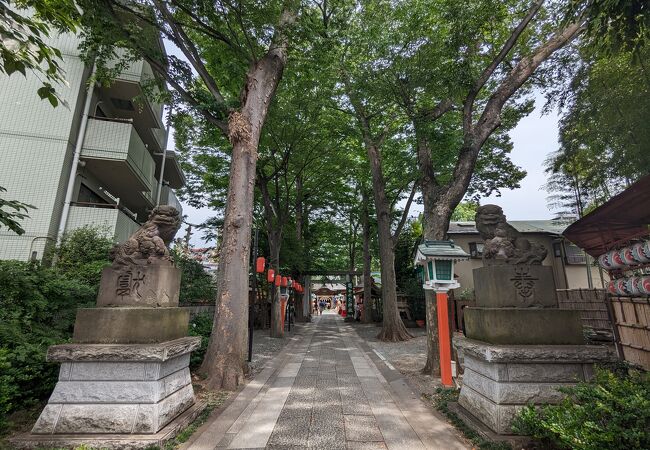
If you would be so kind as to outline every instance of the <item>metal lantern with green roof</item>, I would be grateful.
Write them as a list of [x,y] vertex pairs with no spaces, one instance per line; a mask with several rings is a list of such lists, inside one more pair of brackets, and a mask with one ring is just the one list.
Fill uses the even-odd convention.
[[454,265],[456,261],[468,259],[469,255],[459,246],[450,240],[441,241],[435,240],[433,241],[426,241],[418,246],[414,262],[416,266],[422,266],[424,274],[423,288],[426,289],[440,291],[445,291],[456,288],[460,286],[454,278]]
[[[451,240],[445,241],[426,241],[418,246],[414,262],[417,267],[423,269],[423,289],[435,291],[435,308],[437,319],[438,342],[441,382],[445,386],[453,386],[453,375],[451,359],[451,336],[449,327],[448,306],[448,298],[447,291],[461,286],[454,278],[454,265],[456,261],[468,259],[469,255]],[[427,295],[427,310],[430,311],[429,299]],[[427,312],[427,321],[430,316]],[[427,322],[427,327],[431,326]]]

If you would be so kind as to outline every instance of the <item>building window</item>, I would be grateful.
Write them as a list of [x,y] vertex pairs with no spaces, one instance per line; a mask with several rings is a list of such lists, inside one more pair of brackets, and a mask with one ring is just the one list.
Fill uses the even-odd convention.
[[482,258],[483,254],[484,247],[484,243],[478,242],[470,242],[469,245],[469,251],[471,258]]
[[566,264],[585,264],[586,260],[585,253],[578,247],[574,245],[570,244],[565,246],[566,258]]

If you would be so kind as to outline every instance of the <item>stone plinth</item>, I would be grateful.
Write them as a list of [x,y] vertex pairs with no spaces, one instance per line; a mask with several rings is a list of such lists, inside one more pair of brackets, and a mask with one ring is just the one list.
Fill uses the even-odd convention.
[[512,420],[521,408],[529,404],[539,405],[559,402],[564,397],[557,389],[563,386],[571,386],[581,381],[587,381],[593,376],[593,364],[611,361],[616,358],[613,348],[600,346],[574,345],[493,345],[462,337],[454,338],[454,343],[463,352],[465,368],[459,402],[461,406],[495,432],[501,434],[512,434],[511,428]]
[[553,345],[572,344],[577,345],[585,343],[579,311],[554,308],[499,308],[469,307],[464,309],[464,319],[467,337],[473,339],[493,344],[530,344],[535,345],[549,344]]
[[189,311],[179,307],[163,308],[115,307],[117,308],[79,308],[77,313],[73,337],[73,343],[86,343],[109,344],[118,343],[133,344],[156,343],[175,340],[187,335],[189,319]]
[[555,287],[553,271],[551,267],[539,265],[511,265],[506,264],[488,266],[474,269],[473,272],[476,306],[492,308],[503,307],[515,307],[558,308],[558,302]]
[[181,275],[179,269],[170,265],[132,265],[119,268],[108,267],[103,270],[97,302],[97,307],[114,306],[178,307]]
[[62,362],[57,384],[46,406],[32,430],[33,434],[65,435],[70,434],[150,434],[158,432],[195,402],[189,369],[190,352],[200,345],[200,337],[187,337],[158,344],[132,344],[128,345],[92,344],[68,344],[50,347],[48,351],[48,361]]

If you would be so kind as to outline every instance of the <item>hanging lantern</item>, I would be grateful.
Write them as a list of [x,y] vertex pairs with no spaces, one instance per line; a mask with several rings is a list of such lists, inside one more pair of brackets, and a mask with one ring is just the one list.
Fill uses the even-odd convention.
[[267,273],[267,280],[270,284],[271,283],[274,281],[275,277],[275,273],[273,269],[269,269]]
[[259,273],[264,273],[265,263],[266,262],[264,257],[258,257],[256,261],[256,272]]
[[288,283],[288,281],[287,277],[282,277],[281,282],[281,286],[283,287],[287,287]]
[[275,286],[280,286],[281,284],[281,278],[282,280],[281,274],[280,276],[279,274],[275,276]]

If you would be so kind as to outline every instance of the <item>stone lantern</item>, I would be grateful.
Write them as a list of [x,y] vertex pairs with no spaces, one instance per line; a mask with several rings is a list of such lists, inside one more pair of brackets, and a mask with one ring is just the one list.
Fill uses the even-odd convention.
[[423,271],[423,289],[436,291],[436,299],[439,341],[441,379],[442,385],[449,386],[453,384],[451,367],[450,336],[448,313],[448,300],[447,291],[461,286],[454,277],[454,266],[456,261],[468,259],[469,255],[452,241],[446,241],[426,241],[418,246],[414,262],[416,266],[421,266]]

